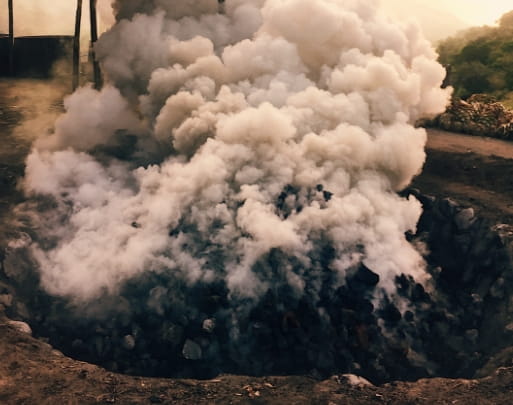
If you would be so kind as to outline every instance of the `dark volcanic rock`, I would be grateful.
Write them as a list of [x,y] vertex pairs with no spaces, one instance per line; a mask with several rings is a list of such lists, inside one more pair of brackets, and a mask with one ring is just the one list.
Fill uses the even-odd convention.
[[[438,200],[414,190],[403,195],[419,199],[425,207],[416,234],[407,235],[410,242],[424,247],[432,280],[424,285],[404,274],[395,278],[396,291],[393,295],[380,288],[380,276],[362,263],[351,269],[342,284],[330,266],[335,257],[334,248],[323,237],[313,241],[318,246],[310,258],[310,268],[280,249],[275,249],[255,264],[264,277],[274,280],[266,294],[255,301],[234,301],[225,283],[198,282],[187,285],[167,273],[147,274],[126,283],[117,297],[106,295],[90,305],[85,312],[62,299],[51,298],[37,288],[37,277],[27,269],[24,242],[9,250],[4,261],[5,273],[21,288],[0,290],[1,303],[20,319],[30,322],[37,336],[43,336],[66,353],[121,372],[143,375],[210,378],[220,373],[237,373],[259,375],[300,373],[323,377],[337,373],[358,373],[377,383],[398,379],[415,379],[436,375],[456,377],[471,376],[487,356],[503,345],[504,336],[511,336],[513,306],[499,303],[511,301],[513,274],[507,240],[513,233],[503,229],[501,233],[476,216],[472,209],[461,207],[450,199]],[[320,185],[304,195],[292,187],[286,187],[276,204],[281,216],[299,212],[304,202],[328,203],[328,192]],[[304,281],[304,294],[299,294],[290,287],[283,268],[292,268]],[[210,260],[215,264],[215,252]]]

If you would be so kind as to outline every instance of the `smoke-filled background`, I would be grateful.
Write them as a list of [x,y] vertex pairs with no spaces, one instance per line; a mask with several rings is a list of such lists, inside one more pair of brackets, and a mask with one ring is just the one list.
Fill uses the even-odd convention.
[[[99,39],[96,50],[108,83],[100,92],[85,86],[64,100],[66,112],[57,120],[52,134],[38,138],[29,156],[23,188],[30,201],[18,209],[31,234],[10,247],[27,246],[45,292],[72,302],[77,312],[102,318],[111,309],[120,323],[125,347],[132,350],[142,332],[121,318],[142,317],[141,301],[147,316],[174,323],[165,330],[186,359],[216,359],[225,352],[236,362],[247,361],[266,320],[255,315],[270,306],[283,315],[281,328],[301,328],[301,312],[310,312],[317,323],[309,328],[323,330],[334,320],[326,307],[336,305],[338,293],[355,274],[376,289],[361,294],[377,302],[394,302],[403,314],[409,307],[396,296],[396,278],[403,275],[424,284],[429,279],[420,252],[406,240],[405,233],[415,231],[422,205],[415,199],[398,196],[424,164],[425,130],[413,126],[419,118],[443,112],[450,93],[439,88],[446,73],[416,25],[394,24],[380,10],[378,1],[358,0],[227,0],[221,14],[216,0],[167,2],[134,0],[114,2],[117,23]],[[217,338],[195,338],[194,328],[202,329],[204,334],[219,330]],[[257,373],[265,369],[260,366],[241,366],[243,371]],[[267,370],[285,370],[278,363]],[[137,305],[129,300],[137,295]]]
[[[442,0],[413,0],[406,2],[398,0],[381,0],[381,4],[388,13],[402,20],[416,20],[429,40],[436,41],[454,34],[459,31],[472,25],[493,25],[507,11],[512,7],[510,0],[490,0],[486,2],[479,0],[453,0],[449,2]],[[64,35],[73,33],[76,1],[64,0],[14,0],[15,22],[15,35]],[[97,0],[101,32],[111,26],[114,20],[111,5],[111,0]],[[8,32],[7,0],[2,0],[0,4],[0,33]],[[89,8],[86,0],[83,11],[83,24],[84,40],[88,39],[88,16]]]
[[[15,36],[52,35],[73,35],[75,26],[75,13],[77,4],[76,0],[13,0],[14,22]],[[99,30],[103,31],[112,25],[114,20],[111,7],[110,0],[97,0],[98,10]],[[8,33],[8,0],[0,0],[0,33]],[[87,38],[86,32],[89,33],[89,1],[83,1],[83,12],[82,25],[84,33],[84,37]]]

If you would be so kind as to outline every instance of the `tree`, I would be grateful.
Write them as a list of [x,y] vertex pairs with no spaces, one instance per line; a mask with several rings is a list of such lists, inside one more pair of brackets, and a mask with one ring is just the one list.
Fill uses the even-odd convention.
[[477,61],[473,61],[463,65],[461,65],[457,71],[458,75],[458,79],[456,83],[457,87],[460,87],[461,96],[465,98],[472,94],[487,93],[491,91],[490,78],[492,72],[488,67]]
[[512,30],[513,28],[513,10],[505,14],[500,18],[499,23],[500,28],[505,29]]
[[439,61],[443,64],[452,66],[451,84],[455,89],[455,96],[464,98],[476,93],[487,93],[499,99],[510,97],[509,94],[513,94],[513,10],[503,15],[500,21],[500,27],[474,27],[442,42],[438,45]]
[[490,46],[485,40],[481,39],[472,42],[467,45],[462,49],[457,58],[459,62],[464,63],[472,62],[476,61],[486,65],[489,61],[491,50]]

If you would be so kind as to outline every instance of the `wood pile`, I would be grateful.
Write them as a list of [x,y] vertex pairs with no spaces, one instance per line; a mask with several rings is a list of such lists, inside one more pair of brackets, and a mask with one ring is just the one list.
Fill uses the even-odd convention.
[[451,102],[446,111],[438,116],[433,120],[427,123],[428,126],[434,126],[449,131],[466,133],[479,136],[487,136],[508,139],[513,139],[513,111],[508,109],[494,98],[491,96],[480,94],[470,96],[467,100],[456,99]]

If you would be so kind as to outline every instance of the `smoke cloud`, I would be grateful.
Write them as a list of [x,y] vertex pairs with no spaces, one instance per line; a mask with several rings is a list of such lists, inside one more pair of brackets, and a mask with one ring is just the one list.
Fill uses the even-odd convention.
[[298,296],[318,294],[319,246],[329,245],[334,250],[330,262],[323,265],[340,284],[362,262],[380,276],[379,286],[392,294],[395,276],[405,273],[420,281],[426,277],[421,256],[405,239],[405,232],[414,230],[422,209],[419,201],[397,195],[423,167],[426,132],[412,124],[421,117],[442,112],[450,94],[440,88],[445,73],[431,47],[415,26],[398,26],[380,13],[377,1],[341,0],[278,0],[226,1],[225,14],[217,14],[217,1],[115,1],[117,23],[99,39],[96,50],[109,83],[100,92],[86,86],[64,100],[66,111],[56,122],[54,133],[37,140],[28,159],[24,187],[27,196],[52,198],[54,208],[42,212],[31,250],[41,272],[41,284],[50,293],[84,303],[106,293],[116,294],[127,280],[147,274],[162,274],[191,286],[197,283],[225,282],[233,300],[257,300],[277,282],[260,264],[265,256],[279,250],[289,261],[280,268],[281,278]]
[[[49,133],[35,135],[22,186],[28,200],[15,209],[19,237],[8,244],[3,265],[5,274],[24,290],[34,335],[49,337],[52,345],[84,360],[97,362],[112,370],[149,375],[208,377],[224,372],[257,374],[359,372],[378,382],[398,376],[417,378],[435,373],[437,367],[422,357],[433,349],[418,336],[425,336],[423,306],[434,307],[421,283],[430,286],[420,241],[409,243],[406,234],[415,232],[422,206],[417,199],[398,195],[424,166],[426,131],[413,125],[418,119],[443,111],[451,92],[440,88],[445,74],[433,50],[416,25],[399,25],[383,15],[376,0],[227,0],[221,10],[216,0],[188,1],[114,1],[115,23],[95,44],[107,84],[99,91],[85,85],[64,100],[64,113],[58,117]],[[47,119],[28,122],[20,130],[47,128]]]

